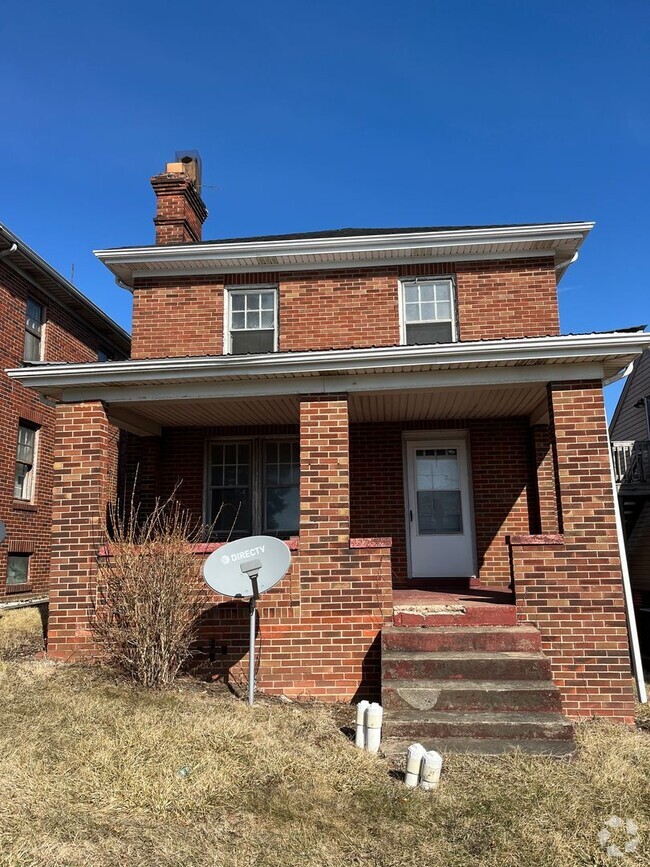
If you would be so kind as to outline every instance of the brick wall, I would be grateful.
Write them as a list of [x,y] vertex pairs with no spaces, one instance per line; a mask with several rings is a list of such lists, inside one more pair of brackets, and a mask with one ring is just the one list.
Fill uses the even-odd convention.
[[61,404],[56,408],[56,431],[52,520],[51,584],[50,593],[47,652],[51,657],[66,659],[93,650],[89,630],[89,616],[96,588],[97,554],[103,541],[107,506],[116,498],[118,473],[119,431],[110,425],[103,406],[99,401],[73,405]]
[[133,339],[133,358],[218,354],[223,353],[223,299],[225,286],[270,284],[279,285],[279,347],[281,351],[394,345],[399,343],[398,279],[410,276],[451,276],[457,283],[459,338],[464,341],[558,334],[559,326],[555,274],[552,258],[483,262],[465,262],[337,271],[317,271],[137,279],[134,289]]
[[609,460],[606,420],[600,382],[551,384],[549,395],[556,446],[557,475],[562,506],[561,521],[562,536],[555,537],[512,538],[513,568],[519,620],[533,622],[541,630],[544,652],[550,657],[555,682],[561,687],[565,711],[572,717],[605,716],[624,722],[632,722],[634,707],[624,603]]
[[[0,261],[0,315],[3,331],[0,352],[0,517],[7,526],[7,541],[0,546],[0,598],[6,594],[7,553],[30,554],[30,587],[9,587],[10,593],[24,590],[45,591],[48,585],[51,512],[52,467],[54,452],[54,408],[41,400],[36,393],[9,379],[3,371],[7,368],[19,367],[23,361],[25,316],[27,297],[31,297],[46,308],[46,322],[44,330],[44,358],[49,361],[96,361],[98,349],[105,348],[103,341],[88,328],[11,269],[8,263]],[[39,426],[36,480],[33,504],[13,500],[13,487],[18,429],[20,419]]]
[[[507,534],[529,533],[535,498],[530,498],[529,430],[527,418],[512,419],[355,423],[350,426],[350,467],[351,537],[389,537],[393,539],[392,564],[394,586],[407,584],[406,535],[403,472],[403,431],[408,430],[461,430],[469,432],[479,574],[481,582],[490,585],[505,585],[511,579]],[[204,458],[206,440],[222,436],[298,435],[298,425],[260,427],[184,428],[165,429],[161,438],[131,438],[129,479],[138,465],[138,494],[145,502],[150,501],[152,489],[162,496],[169,496],[179,482],[178,498],[200,520],[203,508]],[[154,459],[149,448],[159,449],[159,456]]]

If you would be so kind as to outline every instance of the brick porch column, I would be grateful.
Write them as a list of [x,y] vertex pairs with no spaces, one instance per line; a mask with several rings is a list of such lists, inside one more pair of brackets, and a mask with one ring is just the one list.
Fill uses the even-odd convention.
[[633,721],[634,702],[620,561],[616,529],[606,421],[601,383],[597,381],[577,381],[550,384],[549,401],[555,444],[556,473],[561,503],[561,537],[512,537],[514,578],[519,618],[536,624],[542,632],[544,650],[551,659],[554,679],[561,689],[565,711],[574,717],[605,716],[624,722]]
[[52,657],[65,658],[90,652],[92,648],[88,619],[96,583],[97,553],[102,540],[107,504],[116,497],[119,431],[109,423],[102,402],[57,405],[56,414],[51,571],[47,653]]
[[301,470],[300,493],[300,541],[301,551],[316,547],[321,549],[348,547],[350,526],[349,465],[349,428],[347,395],[315,396],[308,395],[301,398],[300,409],[300,454]]

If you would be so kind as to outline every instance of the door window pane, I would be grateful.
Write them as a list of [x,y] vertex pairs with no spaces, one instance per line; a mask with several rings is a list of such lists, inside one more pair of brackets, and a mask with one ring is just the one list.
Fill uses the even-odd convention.
[[457,449],[435,448],[416,449],[416,499],[418,533],[423,534],[445,534],[462,532],[462,508],[458,456]]

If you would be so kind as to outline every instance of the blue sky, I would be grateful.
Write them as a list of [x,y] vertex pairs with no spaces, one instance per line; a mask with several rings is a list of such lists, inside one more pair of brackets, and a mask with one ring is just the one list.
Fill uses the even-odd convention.
[[[563,331],[599,330],[650,322],[646,258],[650,193],[650,5],[644,0],[534,3],[498,0],[466,2],[357,0],[249,2],[60,2],[3,4],[1,62],[4,120],[0,130],[4,166],[0,219],[68,277],[74,262],[76,284],[126,328],[130,326],[130,297],[92,255],[92,248],[152,243],[154,201],[148,180],[181,148],[198,148],[204,164],[204,196],[210,212],[205,238],[353,226],[437,225],[582,220],[598,222],[579,259],[559,285]],[[610,408],[616,388],[607,389]]]

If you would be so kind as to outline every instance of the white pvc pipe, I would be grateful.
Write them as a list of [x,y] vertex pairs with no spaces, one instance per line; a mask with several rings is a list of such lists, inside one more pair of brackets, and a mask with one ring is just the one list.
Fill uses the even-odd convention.
[[414,743],[409,746],[407,750],[407,757],[405,779],[405,785],[409,788],[413,788],[417,787],[420,778],[420,774],[423,757],[427,754],[424,746],[418,743]]
[[440,779],[443,761],[442,756],[434,750],[426,752],[422,760],[420,787],[426,791],[432,790],[438,787]]
[[376,754],[379,750],[381,739],[381,731],[383,715],[383,710],[380,704],[376,703],[371,703],[366,710],[365,715],[366,724],[365,728],[366,732],[366,751],[372,754]]
[[365,733],[365,717],[366,711],[369,706],[369,702],[366,700],[358,702],[356,709],[356,722],[355,745],[361,749],[365,749],[366,742]]
[[609,459],[612,487],[614,500],[615,518],[622,575],[622,579],[628,627],[628,632],[631,648],[631,659],[637,690],[639,702],[644,704],[648,702],[643,670],[643,666],[633,603],[632,591],[626,552],[625,540],[620,509],[620,503],[616,483],[613,460],[611,439],[608,432]]

